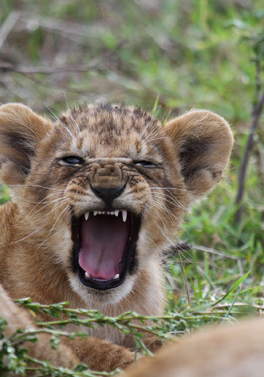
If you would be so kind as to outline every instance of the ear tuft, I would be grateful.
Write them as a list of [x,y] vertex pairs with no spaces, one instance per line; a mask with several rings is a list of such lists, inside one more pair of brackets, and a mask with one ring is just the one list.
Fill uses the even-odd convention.
[[31,160],[35,153],[36,148],[38,144],[45,136],[52,126],[52,123],[47,119],[35,113],[27,107],[21,104],[11,104],[13,103],[0,106],[0,176],[2,181],[7,185],[14,184],[22,184],[24,181],[30,169],[31,164]]
[[228,124],[223,118],[207,110],[193,110],[168,122],[164,126],[165,132],[172,141],[177,156],[180,161],[182,173],[187,186],[194,198],[198,198],[204,195],[216,185],[221,178],[223,170],[227,166],[232,148],[233,142],[233,138],[232,133]]

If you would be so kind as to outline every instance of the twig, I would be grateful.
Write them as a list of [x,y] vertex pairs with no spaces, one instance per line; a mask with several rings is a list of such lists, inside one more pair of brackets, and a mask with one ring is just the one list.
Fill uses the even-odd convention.
[[13,72],[24,74],[38,74],[36,73],[47,74],[61,73],[72,72],[82,72],[89,71],[93,66],[89,64],[90,65],[81,66],[71,65],[73,66],[43,67],[28,67],[20,66],[14,67],[16,66],[7,63],[4,63],[0,64],[0,69],[4,71],[8,71]]
[[36,27],[40,26],[45,29],[54,30],[63,34],[63,35],[67,34],[79,36],[85,38],[90,37],[99,38],[102,33],[105,29],[104,23],[100,23],[89,25],[83,24],[66,21],[61,21],[60,19],[48,17],[30,16],[30,14],[24,12],[21,18],[21,22],[26,23],[27,29],[29,25],[33,25]]
[[236,199],[236,203],[239,207],[236,212],[235,216],[235,220],[236,224],[240,223],[241,221],[243,208],[241,203],[244,195],[245,180],[247,169],[248,164],[249,154],[252,148],[254,132],[258,126],[259,120],[263,110],[264,100],[264,90],[259,101],[254,108],[251,126],[250,125],[249,133],[244,153],[240,167],[239,171],[238,182],[238,190]]
[[77,72],[84,72],[88,71],[92,69],[102,69],[102,67],[99,68],[99,63],[103,61],[109,62],[109,58],[119,49],[126,43],[126,40],[122,40],[114,49],[103,53],[92,60],[90,62],[88,65],[80,65],[82,66],[75,65],[51,67],[36,67],[18,66],[8,63],[0,63],[0,70],[13,72],[19,73],[27,75],[36,74],[40,73],[41,74],[54,74],[58,73]]
[[[90,370],[89,368],[86,369],[81,371],[71,370],[67,368],[57,367],[28,356],[25,356],[24,359],[27,363],[31,365],[34,364],[39,365],[39,367],[26,367],[25,371],[30,372],[30,376],[34,372],[35,372],[34,376],[44,377],[45,376],[49,375],[53,372],[57,372],[55,376],[69,376],[67,377],[74,376],[74,377],[78,376],[83,377],[81,376],[90,377],[98,376],[101,377],[105,376],[107,377],[114,376],[118,374],[120,374],[120,369],[117,369],[111,372],[99,371]],[[38,375],[37,375],[36,372],[42,373]]]
[[0,49],[1,49],[7,37],[16,24],[18,20],[20,17],[21,13],[15,11],[11,13],[10,14],[5,21],[0,29]]

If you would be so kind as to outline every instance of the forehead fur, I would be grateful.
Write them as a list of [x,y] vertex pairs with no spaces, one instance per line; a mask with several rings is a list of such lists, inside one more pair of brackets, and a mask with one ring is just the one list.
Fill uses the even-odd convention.
[[132,153],[143,154],[155,146],[158,147],[158,137],[153,141],[153,137],[162,130],[161,123],[148,112],[141,109],[142,108],[126,107],[121,104],[100,104],[96,105],[90,104],[85,104],[70,111],[63,113],[60,118],[59,126],[63,127],[67,127],[74,136],[76,135],[76,147],[84,153],[99,153],[101,156],[109,154],[108,148],[113,156],[113,146],[118,146],[118,156],[123,148],[124,157],[127,157],[125,151],[130,153],[130,158]]
[[101,104],[97,105],[85,104],[85,105],[75,108],[69,113],[63,114],[61,120],[71,124],[75,121],[77,122],[81,131],[85,128],[89,128],[89,131],[99,133],[112,133],[119,135],[123,132],[127,132],[133,130],[137,131],[138,133],[147,132],[150,125],[152,129],[158,124],[158,120],[152,116],[152,114],[139,108],[127,107],[121,104],[113,105],[115,104]]

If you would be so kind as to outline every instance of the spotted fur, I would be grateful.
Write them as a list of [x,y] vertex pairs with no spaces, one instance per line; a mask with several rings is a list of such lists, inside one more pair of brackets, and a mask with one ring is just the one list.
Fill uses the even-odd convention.
[[[162,125],[152,114],[137,108],[120,105],[85,105],[64,113],[54,122],[35,113],[23,104],[8,104],[0,107],[0,179],[11,188],[12,200],[0,208],[0,256],[1,260],[0,281],[13,298],[29,296],[35,301],[45,303],[68,301],[72,307],[95,308],[107,315],[117,315],[130,309],[145,315],[159,315],[163,313],[164,299],[161,259],[162,251],[168,247],[180,226],[184,215],[193,201],[205,195],[219,181],[228,162],[233,141],[232,134],[226,121],[214,113],[204,110],[191,111]],[[138,223],[139,231],[133,230],[135,240],[131,248],[125,272],[117,283],[111,278],[110,284],[103,282],[106,288],[99,289],[79,277],[78,253],[73,250],[78,240],[74,240],[73,219],[81,219],[86,212],[103,211],[107,208],[113,210],[126,210],[130,215],[130,224]],[[133,346],[131,339],[112,328],[96,328],[91,334],[129,347]],[[102,193],[117,192],[118,188],[118,194],[107,201],[102,199]]]

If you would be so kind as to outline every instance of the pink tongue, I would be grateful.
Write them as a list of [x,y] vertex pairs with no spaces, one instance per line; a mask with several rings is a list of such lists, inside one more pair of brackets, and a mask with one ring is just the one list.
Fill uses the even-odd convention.
[[119,272],[118,266],[122,259],[127,243],[129,232],[128,220],[125,224],[120,213],[118,217],[110,215],[100,215],[94,216],[91,212],[87,221],[82,218],[81,231],[81,247],[79,255],[79,264],[82,269],[87,272],[92,278],[110,280]]

